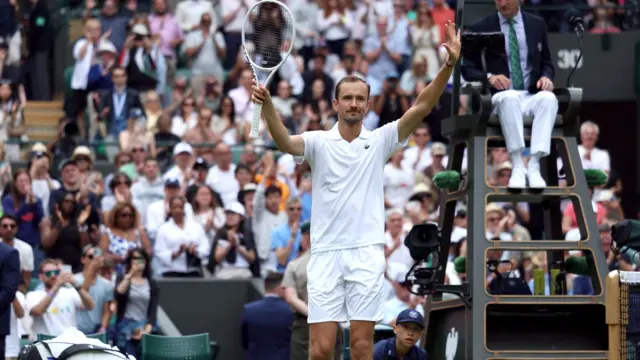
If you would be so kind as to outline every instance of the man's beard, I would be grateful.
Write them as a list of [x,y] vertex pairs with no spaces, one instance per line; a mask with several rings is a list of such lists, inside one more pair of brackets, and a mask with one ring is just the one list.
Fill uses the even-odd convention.
[[345,115],[343,118],[343,120],[347,123],[351,125],[355,125],[363,121],[364,116],[358,114],[356,115]]

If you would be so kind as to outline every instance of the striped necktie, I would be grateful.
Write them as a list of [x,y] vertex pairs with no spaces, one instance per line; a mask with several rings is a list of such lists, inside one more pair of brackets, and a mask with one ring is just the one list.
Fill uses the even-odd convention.
[[518,90],[524,90],[524,84],[523,73],[520,61],[519,52],[519,46],[516,31],[514,26],[515,20],[513,19],[508,19],[507,21],[509,25],[509,54],[511,69],[511,77],[513,89]]

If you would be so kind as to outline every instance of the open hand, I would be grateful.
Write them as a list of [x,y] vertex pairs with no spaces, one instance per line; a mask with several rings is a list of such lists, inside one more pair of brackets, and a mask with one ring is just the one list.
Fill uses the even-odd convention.
[[455,65],[460,57],[461,46],[460,29],[456,30],[456,24],[448,20],[445,25],[445,41],[442,45],[444,46],[448,53],[448,57],[447,62],[450,65]]
[[511,85],[511,81],[506,76],[502,75],[492,75],[488,80],[489,84],[494,88],[498,90],[505,90],[509,89]]
[[541,76],[536,85],[538,89],[546,91],[551,91],[554,89],[554,85],[552,81],[548,78],[543,76]]

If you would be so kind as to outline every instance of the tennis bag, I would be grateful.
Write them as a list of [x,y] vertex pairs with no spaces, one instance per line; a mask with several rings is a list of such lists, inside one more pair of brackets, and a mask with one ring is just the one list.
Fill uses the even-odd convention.
[[23,348],[19,354],[18,360],[115,360],[120,359],[131,360],[135,360],[135,357],[128,355],[120,350],[116,347],[111,347],[108,345],[98,345],[93,343],[77,344],[73,344],[66,342],[59,342],[54,339],[53,340],[41,341],[36,342]]

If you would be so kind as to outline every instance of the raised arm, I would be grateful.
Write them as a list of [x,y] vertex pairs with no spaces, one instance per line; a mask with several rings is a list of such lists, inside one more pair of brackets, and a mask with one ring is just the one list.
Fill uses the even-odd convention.
[[272,101],[269,91],[264,87],[256,83],[254,78],[252,89],[252,101],[257,104],[262,104],[262,115],[266,122],[269,131],[278,149],[295,156],[304,156],[304,139],[299,135],[294,135],[290,136],[288,130],[284,125],[278,116],[274,107]]
[[398,141],[402,142],[408,138],[438,102],[445,89],[450,78],[455,65],[459,58],[461,46],[460,43],[460,30],[456,31],[456,25],[449,20],[446,24],[446,42],[442,45],[448,50],[448,59],[435,78],[426,88],[421,91],[416,100],[414,105],[402,116],[398,123]]

